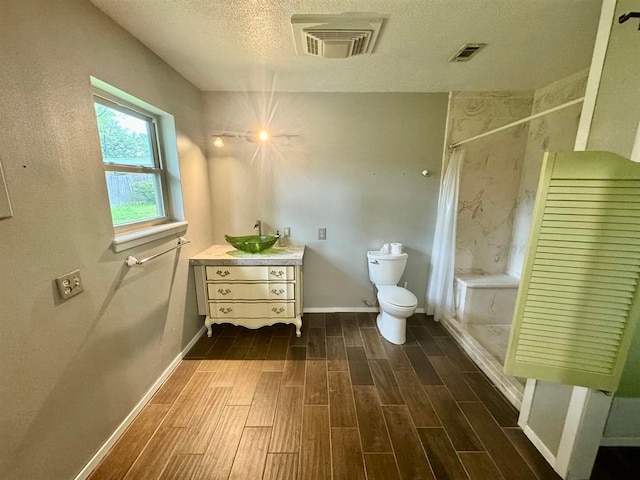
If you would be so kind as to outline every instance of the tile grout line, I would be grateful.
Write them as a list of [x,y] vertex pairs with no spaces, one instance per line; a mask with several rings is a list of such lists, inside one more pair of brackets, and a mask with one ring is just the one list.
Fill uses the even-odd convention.
[[327,389],[327,416],[329,432],[329,446],[330,468],[330,478],[333,479],[334,473],[333,448],[332,428],[331,423],[331,415],[330,394],[330,390],[329,383],[327,350],[326,319],[326,315],[323,315],[325,322],[325,327],[324,329],[325,333],[323,338],[325,349],[325,377]]
[[[477,438],[479,444],[484,450],[480,451],[462,450],[459,451],[453,448],[457,459],[466,475],[470,476],[469,471],[462,460],[461,454],[468,454],[473,453],[486,455],[490,463],[497,471],[504,475],[502,471],[498,466],[493,456],[487,449],[485,443],[478,434],[478,429],[471,424],[470,417],[463,411],[462,406],[468,404],[480,404],[472,408],[472,412],[480,408],[484,409],[489,414],[488,419],[498,427],[501,433],[508,441],[508,445],[514,449],[519,459],[521,459],[536,479],[541,480],[545,477],[545,470],[537,471],[534,467],[536,460],[533,456],[525,457],[524,452],[528,453],[527,449],[522,450],[517,447],[515,441],[520,439],[516,437],[513,438],[506,432],[522,430],[516,426],[508,426],[504,427],[499,423],[497,418],[492,411],[488,407],[486,402],[478,393],[465,373],[466,371],[459,370],[456,362],[455,366],[458,373],[462,375],[465,383],[478,399],[472,400],[465,400],[457,401],[453,396],[450,387],[443,381],[443,385],[433,385],[437,387],[443,387],[447,393],[452,399],[454,404],[467,424],[471,431]],[[121,478],[125,477],[131,473],[145,452],[150,452],[149,448],[153,441],[158,439],[158,434],[163,427],[170,428],[164,423],[175,408],[178,400],[183,397],[188,388],[193,387],[199,381],[206,380],[207,384],[203,390],[202,395],[198,396],[194,406],[197,408],[203,406],[208,393],[214,388],[208,377],[216,376],[220,373],[223,363],[219,363],[213,372],[203,372],[209,375],[195,375],[199,372],[198,367],[194,370],[184,379],[184,383],[180,382],[175,382],[179,385],[182,383],[180,390],[174,394],[171,403],[155,404],[153,405],[163,405],[168,410],[163,413],[155,428]],[[409,414],[410,422],[410,426],[418,436],[420,443],[421,449],[427,461],[432,474],[436,478],[431,459],[429,457],[426,447],[418,433],[418,428],[429,429],[441,428],[445,433],[447,441],[453,446],[451,434],[442,421],[439,414],[433,406],[433,403],[427,391],[427,386],[420,381],[419,377],[417,378],[420,389],[419,395],[430,405],[433,411],[434,418],[439,422],[440,426],[432,426],[416,427],[416,421],[411,413],[408,409],[406,398],[406,393],[399,389],[400,398],[404,401],[404,405],[396,405],[395,403],[387,405],[382,405],[379,387],[380,379],[377,381],[372,372],[371,363],[374,359],[367,358],[365,350],[365,356],[372,378],[373,390],[378,406],[382,411],[385,431],[390,441],[391,439],[388,420],[382,409],[386,406],[404,406],[404,408]],[[374,455],[389,455],[385,452],[364,452],[363,447],[363,439],[357,412],[355,398],[355,387],[352,382],[351,373],[351,367],[346,354],[348,348],[345,344],[345,333],[342,327],[342,319],[339,314],[337,317],[342,335],[330,335],[334,338],[341,338],[345,356],[345,362],[346,368],[342,371],[341,375],[345,375],[348,379],[350,388],[349,397],[353,405],[355,418],[354,425],[357,431],[359,444],[361,451],[361,459],[364,477],[365,479],[369,479],[370,475],[367,469],[366,459],[368,453]],[[329,470],[327,473],[332,479],[337,474],[335,461],[333,453],[334,445],[332,433],[334,429],[338,429],[341,427],[333,427],[331,420],[331,411],[332,407],[329,377],[330,379],[328,352],[328,340],[326,318],[325,314],[324,333],[322,342],[318,344],[321,350],[323,343],[325,355],[323,359],[325,364],[324,378],[327,386],[327,398],[328,430],[329,440],[328,438],[329,456],[328,463]],[[251,362],[260,361],[264,364],[274,338],[273,334],[268,336],[267,340],[268,344],[264,349],[264,358],[248,359],[250,350],[253,346],[257,346],[259,342],[264,341],[267,336],[259,338],[257,334],[254,334],[248,347],[234,347],[239,338],[238,335],[227,335],[233,339],[223,359],[217,361],[224,362],[228,360],[236,360],[240,359],[244,362]],[[307,380],[309,372],[309,361],[321,359],[311,359],[306,357],[309,352],[308,323],[305,342],[294,346],[289,344],[295,339],[291,333],[286,338],[288,339],[287,348],[287,353],[291,347],[306,347],[304,362],[304,377],[301,402],[302,402],[301,422],[297,433],[299,446],[296,452],[285,452],[288,454],[297,454],[298,479],[302,472],[302,440],[301,436],[303,428],[305,397],[307,390]],[[280,382],[277,387],[277,394],[275,400],[276,404],[274,408],[274,418],[270,427],[262,427],[271,429],[270,431],[268,445],[271,443],[274,433],[274,423],[276,414],[280,411],[278,400],[284,387],[283,383],[285,367],[283,366]],[[201,365],[213,351],[225,332],[221,330],[220,334],[221,335],[209,340],[213,340],[202,358],[188,358],[182,359],[179,366],[184,365],[184,362],[197,360]],[[364,328],[372,328],[369,324],[360,327],[357,315],[353,315],[353,319],[358,332],[350,331],[356,342],[359,336],[364,351],[365,344],[362,333]],[[171,450],[167,450],[166,461],[164,465],[156,478],[160,478],[167,470],[170,460],[176,453],[179,438]],[[398,476],[401,472],[396,449],[391,441],[391,451]],[[264,456],[262,468],[262,476],[266,471],[267,462],[269,455],[277,452],[270,452],[267,446],[266,456]],[[190,427],[174,427],[180,429],[180,432],[172,432],[183,439]],[[409,361],[407,370],[417,377],[417,373],[413,364]],[[391,368],[391,377],[398,384],[398,371]],[[249,407],[250,410],[256,399],[257,390],[254,389]],[[247,433],[247,417],[242,428],[241,438]],[[235,463],[237,452],[233,456],[232,466],[226,478],[228,479]],[[419,342],[415,343],[429,360],[429,357]],[[220,424],[221,417],[217,417],[215,425],[209,426],[214,429]],[[110,452],[108,452],[100,464],[94,468],[92,475],[96,470],[108,457]],[[385,349],[383,344],[385,358],[389,363],[389,352]],[[468,373],[482,376],[481,372],[477,370],[473,370]],[[453,362],[443,348],[443,355],[453,363]],[[211,444],[214,436],[210,436],[206,448]],[[223,409],[228,407],[228,397],[224,402]],[[175,375],[177,368],[166,380],[165,384],[171,379],[171,375]],[[191,455],[203,455],[198,453],[179,452]],[[380,341],[384,343],[384,340],[376,329]],[[462,355],[470,361],[466,352],[462,351]],[[453,338],[452,347],[459,347]],[[424,322],[425,317],[419,316],[418,321]],[[494,389],[495,393],[502,397],[504,396],[496,389]],[[495,399],[491,396],[489,400],[492,406]],[[147,408],[151,403],[151,398],[143,408]],[[192,414],[189,421],[190,426],[194,418]],[[435,341],[436,339],[427,329],[427,332]],[[227,329],[226,333],[234,333],[234,331]],[[200,468],[195,466],[194,474]],[[486,381],[486,378],[478,378],[478,380]],[[232,389],[236,387],[235,378]],[[242,338],[241,342],[246,342],[246,338]],[[496,413],[501,414],[502,410],[499,409]],[[437,339],[443,338],[443,339],[452,337],[438,337]],[[369,319],[374,314],[369,313]],[[424,326],[416,323],[414,326]],[[336,328],[333,328],[332,333],[335,333]],[[261,368],[261,377],[264,373]],[[484,393],[484,384],[481,385]],[[481,433],[486,430],[480,429]],[[453,351],[450,353],[454,354],[457,352]],[[228,358],[235,356],[239,358]],[[472,380],[477,380],[474,376]],[[402,352],[406,354],[403,348]],[[501,458],[499,454],[497,458]],[[111,450],[116,446],[114,445]]]
[[[409,411],[409,418],[411,419],[412,425],[418,436],[422,450],[428,463],[434,478],[437,480],[437,477],[433,468],[432,463],[430,459],[423,443],[417,431],[417,427],[414,419]],[[440,423],[441,427],[431,427],[434,428],[441,428],[444,430],[448,438],[448,433],[445,428],[443,423],[433,405],[424,385],[420,381],[418,377],[418,381],[420,382],[421,391],[431,406],[436,417]],[[412,370],[417,376],[417,373],[411,362],[409,362]],[[392,372],[397,383],[397,379],[395,376],[395,372],[392,368]],[[400,393],[405,401],[406,405],[406,398],[405,400],[404,395],[401,390]]]
[[[374,390],[375,394],[378,399],[378,403],[381,411],[383,420],[391,448],[391,452],[394,458],[394,463],[396,467],[398,475],[401,479],[401,472],[398,461],[395,448],[391,440],[391,436],[389,433],[389,429],[386,418],[382,409],[382,406],[377,388],[375,384],[375,380],[372,373],[372,378],[374,382]],[[395,377],[395,373],[392,368],[392,373],[397,384],[397,380]],[[406,404],[406,400],[402,394],[402,391],[400,393]],[[364,461],[364,451],[363,453],[363,463]],[[376,326],[376,331],[379,333]],[[413,421],[410,414],[411,421]],[[358,430],[360,434],[360,431],[358,426]],[[411,366],[412,370],[413,368],[412,364]],[[386,350],[385,353],[386,356]]]
[[[365,453],[363,448],[363,444],[356,404],[355,399],[355,394],[351,377],[351,372],[350,365],[347,358],[346,345],[344,347],[348,378],[349,378],[350,392],[352,403],[354,408],[354,412],[357,432],[361,450],[361,457],[365,478],[365,480],[368,480],[369,476],[365,460]],[[344,335],[343,337],[343,345],[344,343]],[[357,320],[354,316],[354,318],[357,323]],[[358,328],[358,334],[359,332],[359,326]]]

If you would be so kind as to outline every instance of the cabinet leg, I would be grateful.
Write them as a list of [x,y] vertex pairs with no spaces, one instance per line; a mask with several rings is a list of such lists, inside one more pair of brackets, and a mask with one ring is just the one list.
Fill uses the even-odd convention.
[[294,322],[296,327],[296,337],[301,337],[301,331],[302,321],[300,316],[297,316]]
[[207,330],[207,336],[210,337],[212,336],[212,330],[211,326],[213,322],[212,321],[209,317],[207,317],[204,322],[205,326]]

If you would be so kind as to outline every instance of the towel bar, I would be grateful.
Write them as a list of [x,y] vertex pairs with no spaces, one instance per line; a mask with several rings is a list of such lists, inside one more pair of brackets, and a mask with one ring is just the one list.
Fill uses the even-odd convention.
[[126,266],[132,267],[136,265],[141,265],[164,254],[179,248],[191,242],[183,237],[179,237],[177,245],[167,250],[148,257],[141,260],[129,255],[125,261]]

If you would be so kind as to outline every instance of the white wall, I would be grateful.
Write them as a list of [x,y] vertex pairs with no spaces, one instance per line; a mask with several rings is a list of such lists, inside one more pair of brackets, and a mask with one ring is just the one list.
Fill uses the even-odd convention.
[[[225,93],[205,92],[205,126],[207,133],[226,131],[245,131],[257,128],[262,117],[275,109],[272,132],[301,135],[288,141],[274,138],[267,150],[250,161],[257,145],[241,140],[227,140],[225,149],[210,149],[211,182],[214,210],[214,238],[217,243],[224,243],[223,234],[251,234],[255,219],[262,219],[269,233],[290,226],[293,243],[307,245],[304,269],[304,308],[330,308],[349,309],[365,307],[363,300],[374,300],[367,273],[366,250],[379,249],[383,241],[403,243],[409,259],[403,280],[418,298],[419,307],[423,307],[435,220],[447,102],[447,94],[398,94],[280,93],[270,102],[270,94]],[[327,241],[316,240],[319,226],[327,229]],[[425,168],[434,174],[426,179],[419,173]]]
[[[0,106],[0,156],[14,212],[13,218],[0,220],[0,378],[0,479],[72,479],[138,402],[143,394],[202,326],[196,308],[193,281],[188,272],[188,257],[212,243],[211,207],[202,129],[200,92],[87,1],[5,0],[0,5]],[[110,247],[113,235],[91,94],[90,74],[168,112],[175,116],[186,219],[190,222],[187,236],[193,241],[178,254],[166,255],[142,268],[128,270],[122,265],[127,255],[145,256],[173,245],[176,239],[168,239],[114,255]],[[64,303],[59,302],[53,281],[55,276],[80,268],[86,292]]]

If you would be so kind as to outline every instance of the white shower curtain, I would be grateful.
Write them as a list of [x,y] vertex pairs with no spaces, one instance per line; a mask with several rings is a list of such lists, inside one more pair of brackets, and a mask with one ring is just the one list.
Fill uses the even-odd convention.
[[431,262],[431,268],[427,298],[427,313],[433,313],[437,322],[442,318],[455,315],[454,284],[454,276],[456,245],[457,210],[460,176],[465,155],[463,149],[455,148],[452,153],[441,185]]

